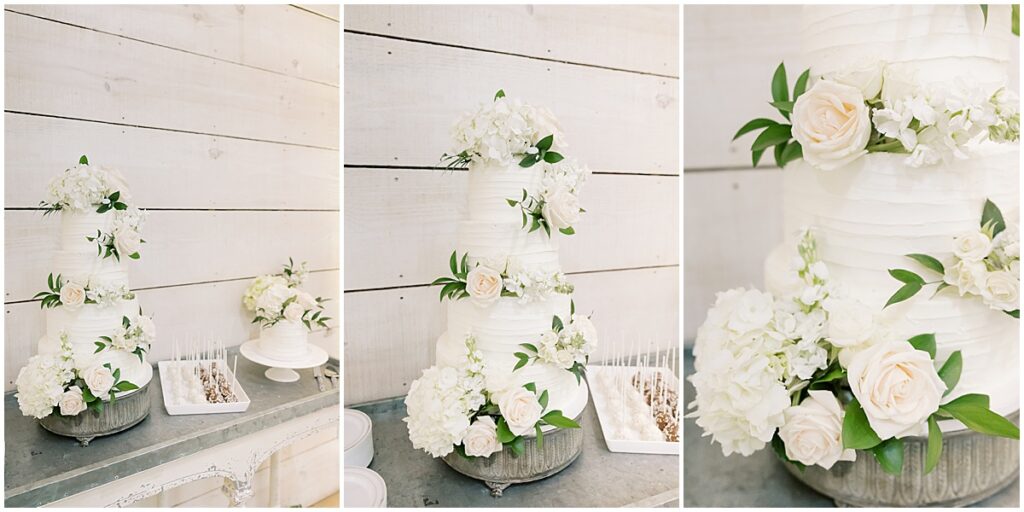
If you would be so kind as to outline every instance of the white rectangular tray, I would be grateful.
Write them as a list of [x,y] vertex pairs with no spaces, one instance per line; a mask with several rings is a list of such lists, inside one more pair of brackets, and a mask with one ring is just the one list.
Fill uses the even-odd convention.
[[[635,373],[639,367],[611,367],[595,365],[587,365],[587,371],[590,391],[608,449],[613,452],[653,454],[679,455],[679,443],[664,441],[645,441],[618,439],[610,437],[615,431],[611,423],[613,416],[612,411],[608,409],[609,397],[605,396],[604,388],[599,381],[604,374],[623,372]],[[677,377],[666,368],[658,368],[664,379],[673,385],[675,389],[679,389]],[[679,400],[680,406],[682,398],[680,395]]]
[[[159,361],[158,365],[161,382],[162,394],[165,407],[169,415],[184,415],[230,413],[242,412],[246,411],[250,404],[250,400],[239,383],[236,383],[235,391],[238,398],[238,402],[224,403],[190,404],[171,404],[169,400],[169,384],[168,380],[169,370],[174,364],[193,364],[184,362],[166,361]],[[223,360],[216,360],[218,364],[222,365],[228,379],[235,379],[232,371]],[[203,362],[212,362],[205,359]]]

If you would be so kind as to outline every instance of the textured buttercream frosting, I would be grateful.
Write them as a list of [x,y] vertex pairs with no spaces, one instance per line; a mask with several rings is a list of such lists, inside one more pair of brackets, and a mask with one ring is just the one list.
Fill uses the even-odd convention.
[[309,352],[308,339],[308,330],[303,324],[282,319],[271,327],[261,328],[259,340],[260,353],[270,358],[282,361],[297,361],[306,358]]
[[[785,242],[768,257],[765,270],[767,289],[777,293],[787,288],[786,275],[802,228],[811,227],[818,242],[820,258],[828,265],[830,276],[856,298],[881,310],[890,296],[902,285],[887,273],[892,268],[909,268],[932,282],[940,277],[904,256],[910,253],[925,253],[944,261],[952,256],[952,239],[963,232],[978,231],[983,204],[987,198],[999,205],[1007,221],[1016,222],[1019,217],[1019,148],[1016,144],[1000,146],[992,144],[977,150],[971,159],[936,166],[912,168],[904,164],[905,154],[870,154],[838,170],[827,172],[815,169],[800,160],[784,169],[783,193]],[[963,373],[952,397],[967,393],[989,394],[993,409],[1005,414],[1019,408],[1019,321],[988,307],[976,296],[959,297],[953,287],[931,298],[934,284],[910,300],[885,308],[883,318],[899,332],[908,335],[935,333],[938,347],[937,359],[941,364],[953,351],[960,350],[964,358]]]
[[[551,293],[545,300],[526,302],[514,297],[502,297],[487,306],[478,305],[468,298],[451,302],[447,309],[448,330],[437,340],[436,355],[438,365],[454,365],[464,358],[466,336],[473,335],[489,372],[515,386],[534,382],[538,395],[547,389],[549,396],[549,410],[557,409],[572,419],[582,411],[588,400],[586,388],[578,384],[576,377],[567,370],[537,360],[513,372],[517,360],[513,354],[524,351],[520,344],[537,342],[543,333],[551,330],[553,316],[559,316],[566,326],[571,321],[569,295]],[[544,174],[541,164],[526,169],[518,166],[501,167],[472,164],[469,173],[467,218],[458,224],[456,249],[459,255],[469,253],[468,263],[472,266],[478,262],[490,264],[510,258],[519,266],[548,274],[560,271],[556,239],[564,235],[553,232],[551,237],[541,229],[531,232],[523,228],[521,210],[508,204],[507,199],[521,200],[524,188],[531,196],[539,196]]]

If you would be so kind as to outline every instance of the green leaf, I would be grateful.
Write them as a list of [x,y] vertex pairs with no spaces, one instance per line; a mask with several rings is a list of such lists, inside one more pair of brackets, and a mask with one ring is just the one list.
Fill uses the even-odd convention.
[[497,425],[497,437],[499,441],[503,444],[509,443],[514,440],[516,436],[511,432],[503,416],[499,418]]
[[1005,229],[1006,225],[1000,210],[991,200],[986,199],[982,214],[981,225],[983,228],[991,223],[993,236],[997,235]]
[[494,100],[505,97],[505,92],[501,89],[499,89],[496,93],[494,97]]
[[787,146],[787,141],[779,144],[774,147],[774,157],[776,165],[780,168],[784,167],[783,166],[782,156]]
[[1019,309],[1016,310],[1006,311],[1003,312],[1010,316],[1019,319]]
[[131,390],[138,389],[138,386],[130,382],[126,381],[121,381],[114,386],[121,391],[127,391]]
[[961,405],[966,405],[975,406],[987,409],[990,408],[990,399],[988,395],[976,393],[972,393],[970,394],[966,394],[959,397],[953,401],[957,402]]
[[574,228],[570,226],[571,227],[563,228],[559,229],[560,232],[566,235],[571,235],[575,234]]
[[752,151],[752,167],[756,167],[761,157],[765,150],[763,148],[762,150]]
[[517,352],[513,354],[518,360],[517,364],[513,367],[513,372],[525,366],[529,363],[529,356],[526,354],[521,352]]
[[579,428],[580,426],[577,422],[562,415],[561,410],[552,410],[540,418],[547,424],[561,428]]
[[542,408],[542,411],[546,409],[548,404],[549,398],[548,391],[545,389],[540,396],[538,400],[538,401]]
[[519,163],[520,167],[527,168],[531,167],[539,161],[539,155],[533,155],[527,154]]
[[809,79],[809,69],[807,69],[799,76],[794,86],[792,101],[793,100],[794,104],[798,98],[806,91],[806,87]]
[[908,341],[915,349],[927,352],[929,354],[930,358],[934,360],[936,353],[936,344],[935,335],[931,332],[926,334],[920,334],[910,338]]
[[528,343],[524,343],[519,345],[531,351],[535,354],[539,352],[536,346],[532,344]]
[[915,273],[911,271],[903,269],[889,269],[888,272],[892,277],[903,283],[915,283],[923,285],[926,283],[924,279]]
[[854,399],[846,406],[842,429],[843,447],[845,448],[860,449],[864,450],[873,448],[879,444],[881,440],[871,427],[865,412],[856,399]]
[[436,285],[457,282],[456,280],[448,277],[441,277],[434,280],[434,281],[430,283],[431,287]]
[[1020,35],[1019,20],[1019,16],[1020,4],[1011,4],[1011,32],[1015,35],[1019,37]]
[[463,255],[460,266],[460,274],[463,279],[468,275],[468,252]]
[[928,269],[938,273],[944,275],[944,266],[939,260],[931,256],[924,254],[918,254],[908,254],[904,256],[912,259]]
[[510,445],[510,447],[513,451],[514,455],[518,457],[525,452],[525,438],[521,436],[517,436]]
[[552,330],[556,332],[556,333],[561,331],[564,327],[562,321],[557,315],[552,317]]
[[815,379],[811,382],[810,387],[814,388],[816,385],[820,386],[820,385],[839,380],[846,377],[847,373],[840,365],[834,364],[831,368],[826,371],[826,373]]
[[86,165],[90,164],[86,155],[82,155],[79,160],[79,164]]
[[767,118],[758,118],[750,121],[744,125],[737,131],[732,140],[734,141],[745,134],[758,129],[779,124],[778,122]]
[[778,110],[783,113],[792,113],[794,105],[794,102],[790,101],[771,101],[770,104]]
[[457,259],[457,252],[455,251],[451,254],[449,263],[451,272],[454,275],[458,274]]
[[962,369],[962,356],[959,350],[952,353],[943,365],[938,372],[939,377],[946,385],[946,390],[944,396],[949,394],[957,385],[961,375]]
[[574,316],[575,314],[575,309],[574,300],[572,299],[570,299],[570,310],[571,316]]
[[553,133],[543,138],[537,142],[536,146],[541,152],[545,152],[549,150],[553,143]]
[[507,204],[508,203],[510,207],[515,207],[518,203],[519,202],[513,199],[506,199]]
[[987,406],[983,406],[974,399],[963,401],[961,400],[972,395],[966,395],[941,406],[939,410],[949,414],[972,430],[988,435],[1019,439],[1019,428],[1004,417],[990,410]]
[[523,385],[524,388],[534,393],[536,393],[536,386],[534,382],[530,382]]
[[780,63],[773,76],[771,87],[772,99],[777,102],[780,101],[789,101],[788,85],[784,63]]
[[988,11],[988,5],[986,4],[979,5],[983,15],[983,29],[987,27]]
[[788,141],[791,137],[791,125],[783,124],[771,126],[762,131],[756,139],[751,147],[752,151],[762,150],[780,143]]
[[900,475],[902,471],[903,460],[904,456],[904,448],[902,439],[892,438],[879,444],[872,449],[872,452],[884,471],[893,475]]
[[537,449],[543,449],[543,433],[539,423],[535,425],[535,434],[537,441]]
[[802,147],[799,142],[793,140],[786,146],[781,158],[781,167],[783,167],[792,161],[797,159],[802,158]]
[[564,157],[559,153],[551,151],[547,151],[544,155],[543,159],[545,162],[553,164],[563,160]]
[[97,341],[93,343],[97,346],[97,348],[94,352],[94,353],[98,353],[102,351],[106,348],[106,344],[102,343],[104,342]]
[[89,387],[81,387],[82,390],[83,400],[87,402],[91,402],[97,399],[91,392],[88,388]]
[[933,298],[940,292],[945,289],[950,287],[949,283],[941,282],[936,288],[935,292],[933,293],[932,298]]
[[925,474],[930,473],[937,465],[940,459],[942,451],[942,433],[935,416],[933,415],[928,417],[928,440],[926,458]]
[[922,285],[918,283],[907,283],[894,293],[887,302],[883,308],[906,300],[912,297],[922,289]]
[[441,290],[439,295],[442,302],[445,297],[450,298],[456,291],[463,288],[463,283],[459,282],[446,284]]

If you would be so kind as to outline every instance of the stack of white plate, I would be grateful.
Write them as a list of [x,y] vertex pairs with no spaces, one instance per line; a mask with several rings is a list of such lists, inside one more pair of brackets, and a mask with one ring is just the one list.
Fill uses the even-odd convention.
[[374,456],[372,432],[372,423],[368,415],[356,410],[345,409],[344,422],[344,461],[345,465],[343,499],[345,507],[383,508],[387,506],[386,485],[382,477],[368,467]]
[[355,467],[346,467],[344,474],[343,502],[345,508],[383,508],[387,506],[387,500],[386,485],[382,477],[374,471],[365,468]]
[[345,439],[344,450],[344,466],[349,467],[360,467],[365,468],[369,466],[374,454],[372,434],[372,424],[370,418],[365,414],[359,411],[351,409],[344,409],[344,435]]

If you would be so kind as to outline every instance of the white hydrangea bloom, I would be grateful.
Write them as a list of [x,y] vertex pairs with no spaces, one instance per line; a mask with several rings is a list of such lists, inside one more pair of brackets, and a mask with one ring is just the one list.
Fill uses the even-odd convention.
[[124,179],[116,170],[90,165],[80,164],[66,170],[62,175],[55,178],[49,183],[48,190],[47,204],[56,208],[76,211],[91,210],[104,201],[106,197],[115,192],[120,192],[119,201],[130,205],[131,196]]
[[466,114],[456,122],[452,130],[454,145],[452,151],[454,155],[465,155],[476,162],[506,166],[517,164],[519,158],[544,137],[553,134],[553,151],[559,151],[567,146],[562,133],[555,118],[547,109],[536,107],[505,97],[501,97],[492,102],[480,105],[476,111]]
[[61,334],[61,352],[54,354],[42,354],[33,356],[19,372],[16,382],[17,392],[16,396],[20,409],[25,416],[30,416],[41,419],[52,413],[54,407],[58,405],[68,383],[74,379],[75,373],[72,354],[65,335]]

